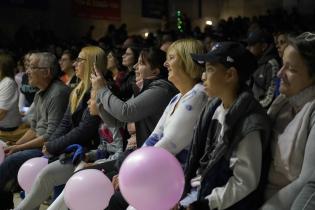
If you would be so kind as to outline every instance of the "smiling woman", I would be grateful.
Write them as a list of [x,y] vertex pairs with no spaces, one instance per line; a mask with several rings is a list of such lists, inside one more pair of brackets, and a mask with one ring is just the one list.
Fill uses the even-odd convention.
[[[281,79],[280,90],[281,93],[286,95],[287,96],[291,96],[295,95],[304,89],[310,86],[315,82],[313,77],[315,76],[311,77],[313,73],[312,72],[307,69],[309,69],[306,62],[305,61],[301,54],[294,46],[290,45],[285,49],[283,59],[283,66],[278,73],[278,77]],[[313,68],[315,67],[310,67]]]
[[139,68],[148,68],[145,70],[146,74],[151,71],[150,77],[144,77],[143,80],[143,85],[140,86],[140,90],[138,94],[126,101],[122,100],[114,95],[112,91],[109,88],[106,81],[99,75],[95,76],[92,75],[92,88],[97,91],[98,104],[101,114],[107,114],[122,122],[136,122],[137,144],[140,147],[153,130],[156,124],[168,103],[177,91],[174,86],[169,83],[166,79],[165,69],[163,66],[163,62],[165,59],[165,53],[157,49],[149,49],[148,51],[144,50],[139,57],[140,64],[135,65],[137,72],[140,72]]
[[[286,210],[291,208],[294,200],[315,170],[314,164],[315,158],[315,128],[314,123],[315,117],[315,34],[307,32],[295,38],[289,38],[288,43],[288,47],[284,50],[283,65],[278,74],[281,80],[280,89],[281,95],[273,103],[268,111],[268,113],[273,123],[273,133],[271,141],[272,149],[272,160],[268,178],[268,185],[266,195],[267,201],[262,208],[264,210]],[[295,206],[296,209],[306,209],[306,201],[299,207]]]
[[[202,109],[207,100],[206,94],[203,90],[203,86],[200,84],[203,67],[195,64],[190,56],[191,53],[199,53],[203,52],[203,48],[202,43],[194,39],[185,39],[176,41],[171,45],[165,62],[165,52],[158,49],[152,48],[142,50],[138,59],[138,63],[134,66],[136,69],[136,76],[137,84],[140,90],[140,94],[125,103],[114,101],[113,96],[107,91],[103,89],[98,90],[98,96],[101,102],[99,107],[113,116],[128,121],[136,121],[136,135],[138,147],[145,147],[152,146],[164,148],[175,156],[184,165],[190,145],[193,133],[193,128]],[[128,205],[121,196],[121,193],[115,193],[111,200],[107,210],[111,210],[126,209]],[[170,80],[180,92],[171,99],[171,92],[175,92],[173,86],[167,84],[162,78],[166,78],[168,71]],[[162,116],[155,114],[158,111],[163,111]],[[159,120],[153,123],[152,119]],[[92,84],[96,85],[96,79]]]

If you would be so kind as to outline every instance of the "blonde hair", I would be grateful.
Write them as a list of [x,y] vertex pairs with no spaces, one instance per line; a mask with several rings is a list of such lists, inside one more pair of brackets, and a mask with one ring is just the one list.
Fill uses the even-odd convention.
[[91,87],[90,76],[91,74],[94,70],[94,62],[100,71],[105,72],[106,70],[106,57],[105,52],[99,47],[93,46],[89,46],[87,47],[83,47],[81,51],[85,56],[83,66],[84,70],[83,73],[83,77],[80,82],[75,89],[71,92],[70,99],[70,103],[71,113],[73,113],[83,98],[85,94],[85,93],[89,91]]
[[204,52],[204,47],[202,42],[198,40],[190,38],[188,39],[181,39],[176,41],[172,43],[168,49],[167,54],[169,54],[169,52],[173,51],[179,56],[181,64],[182,67],[184,72],[193,79],[197,81],[201,80],[202,73],[204,72],[204,67],[195,63],[191,57],[191,54],[203,54]]

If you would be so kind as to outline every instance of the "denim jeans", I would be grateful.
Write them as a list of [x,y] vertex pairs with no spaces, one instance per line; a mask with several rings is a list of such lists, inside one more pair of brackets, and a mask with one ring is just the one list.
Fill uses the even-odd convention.
[[301,191],[298,195],[293,204],[291,208],[291,210],[314,210],[315,208],[315,173],[314,173],[309,182],[303,187]]
[[40,149],[31,149],[30,150],[26,150],[17,152],[12,154],[5,158],[5,159],[1,165],[0,163],[0,190],[4,190],[4,188],[6,184],[9,180],[16,179],[17,177],[18,171],[22,164],[28,160],[35,157],[39,157],[43,155]]

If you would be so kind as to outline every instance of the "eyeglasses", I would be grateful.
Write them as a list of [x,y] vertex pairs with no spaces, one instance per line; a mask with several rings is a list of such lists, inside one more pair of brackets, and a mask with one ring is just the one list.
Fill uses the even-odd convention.
[[131,53],[124,53],[123,56],[133,56],[135,54]]
[[77,57],[75,60],[75,62],[79,63],[83,61],[88,60],[83,58]]
[[32,71],[40,70],[44,70],[49,68],[50,67],[45,67],[33,66],[29,65],[28,68],[29,69]]

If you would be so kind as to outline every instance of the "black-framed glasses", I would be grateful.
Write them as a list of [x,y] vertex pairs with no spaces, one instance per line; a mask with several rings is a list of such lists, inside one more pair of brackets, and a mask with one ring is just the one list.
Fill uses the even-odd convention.
[[87,60],[88,59],[77,57],[75,60],[75,62],[79,63],[80,62]]
[[45,67],[35,66],[29,65],[28,68],[29,69],[32,71],[40,70],[44,70],[49,68],[50,67]]
[[59,62],[63,62],[71,60],[68,58],[61,58],[60,57]]

